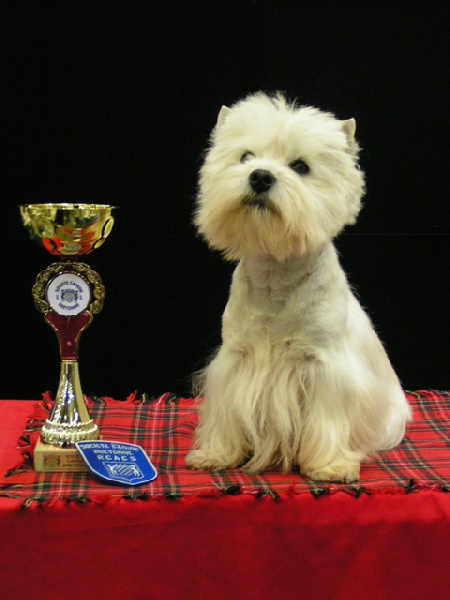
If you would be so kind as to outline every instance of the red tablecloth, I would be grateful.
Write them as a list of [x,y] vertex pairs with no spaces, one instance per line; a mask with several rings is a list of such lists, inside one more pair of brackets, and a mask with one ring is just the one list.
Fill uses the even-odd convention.
[[[156,482],[135,488],[122,488],[99,483],[86,474],[36,474],[30,468],[28,457],[47,409],[46,405],[20,401],[1,401],[0,473],[10,475],[0,479],[0,534],[2,545],[0,560],[0,598],[77,598],[81,597],[151,599],[296,598],[448,598],[450,586],[450,438],[450,397],[449,393],[425,392],[408,394],[416,415],[401,446],[362,467],[360,483],[351,485],[306,481],[297,473],[282,475],[273,471],[252,478],[236,470],[207,474],[185,470],[184,457],[191,445],[196,416],[192,401],[167,395],[143,405],[133,394],[126,402],[93,402],[89,411],[101,427],[103,438],[132,441],[145,447],[160,474]],[[31,413],[33,418],[20,442],[25,461],[15,445]]]

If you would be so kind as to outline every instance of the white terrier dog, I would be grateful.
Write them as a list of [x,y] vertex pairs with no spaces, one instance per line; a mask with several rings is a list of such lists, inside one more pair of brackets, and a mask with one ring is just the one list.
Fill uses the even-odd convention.
[[297,462],[302,473],[313,479],[351,481],[359,478],[360,462],[375,451],[392,447],[401,442],[410,410],[398,380],[369,319],[350,290],[331,240],[347,225],[356,222],[365,183],[359,167],[354,120],[341,121],[315,108],[290,105],[280,93],[272,98],[260,92],[221,110],[200,175],[195,225],[212,247],[221,251],[227,259],[240,261],[234,273],[229,300],[223,316],[221,347],[203,373],[199,419],[194,448],[187,457],[188,466],[199,469],[221,469],[242,466],[246,472],[258,472],[273,464],[287,471]]

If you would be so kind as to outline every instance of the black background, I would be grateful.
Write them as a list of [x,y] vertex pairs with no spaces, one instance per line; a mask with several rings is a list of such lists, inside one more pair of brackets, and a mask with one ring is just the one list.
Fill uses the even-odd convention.
[[20,224],[18,203],[74,201],[118,204],[116,224],[106,244],[86,260],[101,274],[108,290],[104,309],[80,339],[80,367],[83,392],[122,398],[135,389],[155,394],[166,391],[190,393],[190,373],[200,367],[220,340],[220,318],[227,298],[232,268],[195,236],[191,218],[200,158],[220,108],[255,90],[284,90],[292,97],[335,113],[340,118],[356,117],[368,190],[360,220],[336,241],[349,279],[373,320],[405,388],[449,388],[449,232],[448,23],[449,13],[446,3],[312,2],[277,0],[161,1],[143,2],[3,2],[2,138],[6,153],[2,163],[1,227],[1,398],[36,398],[46,389],[56,390],[59,374],[57,339],[34,307],[30,291],[36,277],[53,259],[31,242]]

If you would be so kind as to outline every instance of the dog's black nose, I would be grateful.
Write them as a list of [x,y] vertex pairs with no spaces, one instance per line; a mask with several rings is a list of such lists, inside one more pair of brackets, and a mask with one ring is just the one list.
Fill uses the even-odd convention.
[[267,192],[276,181],[275,177],[270,171],[263,169],[256,169],[249,175],[249,181],[252,188],[257,194]]

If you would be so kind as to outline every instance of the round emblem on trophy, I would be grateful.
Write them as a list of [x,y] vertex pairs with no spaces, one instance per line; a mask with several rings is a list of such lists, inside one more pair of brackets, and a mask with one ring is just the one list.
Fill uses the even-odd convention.
[[80,314],[88,308],[91,298],[91,291],[90,286],[83,277],[71,272],[63,272],[52,279],[46,289],[46,300],[51,309],[58,314],[64,316],[72,316]]

